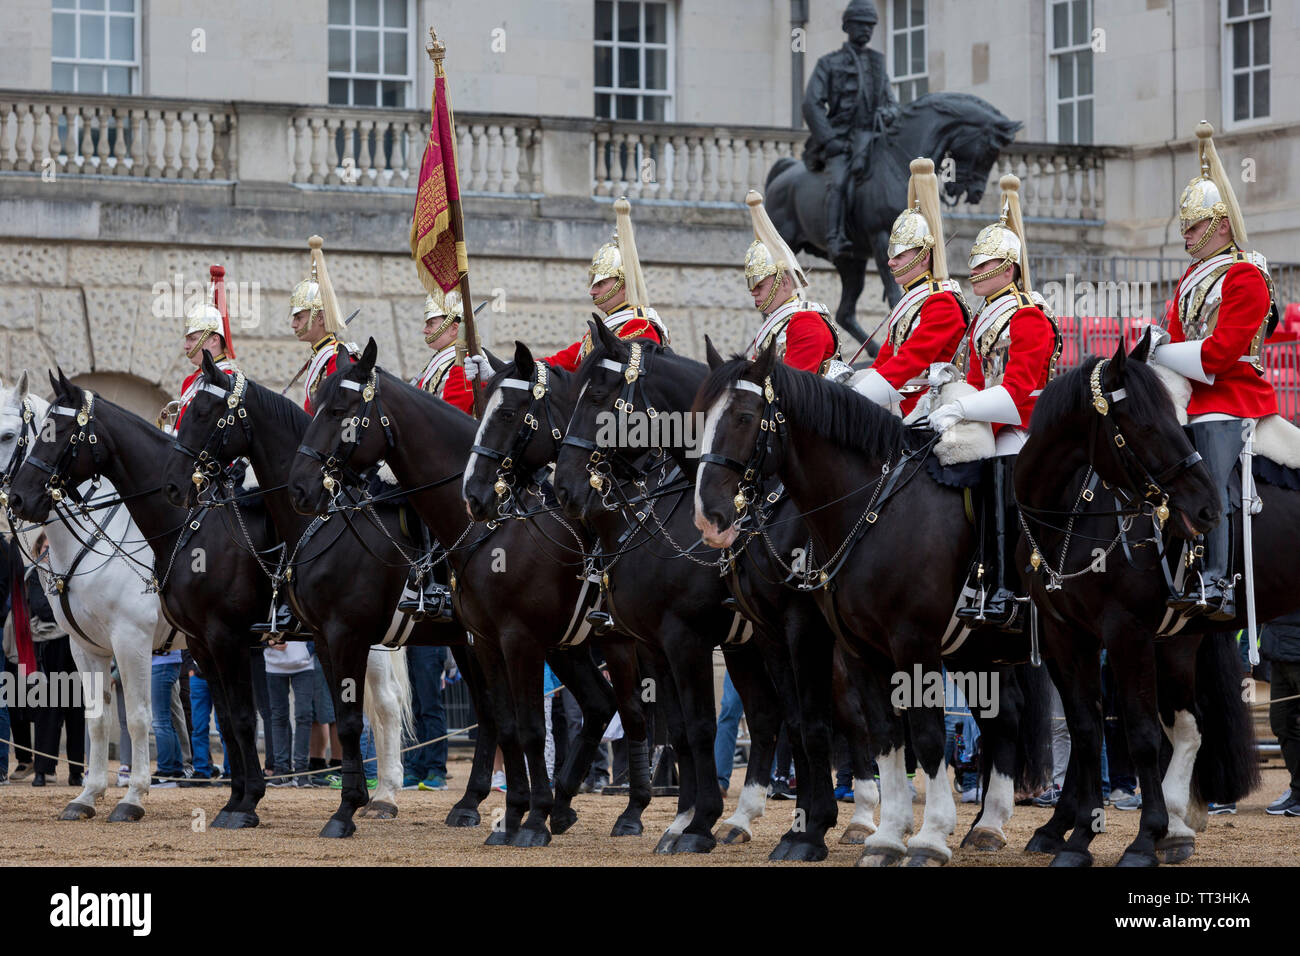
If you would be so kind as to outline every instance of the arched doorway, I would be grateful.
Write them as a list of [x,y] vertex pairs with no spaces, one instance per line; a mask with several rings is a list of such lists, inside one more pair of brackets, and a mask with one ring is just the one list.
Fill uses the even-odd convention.
[[151,422],[155,421],[161,409],[172,398],[167,393],[143,379],[127,373],[104,372],[100,373],[85,373],[74,376],[71,380],[75,385],[92,390],[107,400],[137,414]]

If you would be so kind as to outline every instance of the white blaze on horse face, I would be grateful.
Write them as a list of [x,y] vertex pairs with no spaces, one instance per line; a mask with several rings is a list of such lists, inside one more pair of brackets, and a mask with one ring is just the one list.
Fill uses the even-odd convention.
[[[503,389],[498,387],[491,396],[485,409],[473,443],[477,446],[483,444],[485,432],[496,410],[501,406],[503,399]],[[479,457],[478,453],[472,452],[467,463],[462,484],[462,498],[468,500],[468,483],[475,474]]]
[[[701,490],[705,468],[710,467],[709,463],[701,462],[697,470],[694,495],[695,515],[695,524],[706,544],[712,547],[730,547],[737,535],[735,528],[731,526],[724,532],[718,528],[706,517]],[[717,398],[706,414],[703,437],[699,445],[701,454],[712,453],[714,440],[719,423],[732,398],[732,390],[730,388]]]
[[1193,714],[1185,710],[1175,711],[1173,725],[1161,725],[1174,748],[1162,784],[1162,788],[1168,815],[1168,837],[1194,837],[1194,831],[1186,821],[1190,798],[1190,786],[1196,754],[1201,742],[1202,736]]

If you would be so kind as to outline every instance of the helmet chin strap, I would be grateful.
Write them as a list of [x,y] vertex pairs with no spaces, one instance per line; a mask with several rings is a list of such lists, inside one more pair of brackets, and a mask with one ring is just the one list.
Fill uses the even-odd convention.
[[459,320],[458,316],[453,314],[447,316],[434,332],[424,337],[427,345],[433,345],[434,343],[454,322]]
[[1004,259],[1001,265],[993,269],[983,273],[978,274],[973,274],[969,277],[972,282],[981,281],[997,276],[1011,268],[1015,263],[1010,259]]
[[784,269],[780,266],[778,266],[769,291],[763,302],[759,305],[759,309],[764,315],[768,314],[774,304],[785,275]]
[[625,279],[620,276],[614,285],[603,295],[594,299],[594,305],[601,306],[610,301],[615,296],[621,293],[625,284]]
[[924,257],[929,251],[929,246],[923,245],[917,249],[916,255],[904,265],[897,269],[891,269],[891,273],[895,279],[910,272]]
[[1211,216],[1209,225],[1205,230],[1200,239],[1191,247],[1188,250],[1189,255],[1196,255],[1211,239],[1216,231],[1220,222],[1224,216],[1215,210]]
[[202,350],[206,342],[207,338],[218,333],[213,332],[209,332],[201,337],[191,349],[187,351],[187,358],[192,359]]

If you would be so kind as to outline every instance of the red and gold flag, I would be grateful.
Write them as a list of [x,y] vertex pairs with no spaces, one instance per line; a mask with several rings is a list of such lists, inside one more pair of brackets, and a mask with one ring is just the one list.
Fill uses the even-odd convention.
[[464,241],[457,243],[453,235],[451,203],[459,199],[454,121],[443,75],[439,72],[435,79],[431,115],[431,130],[422,159],[411,228],[410,245],[422,285],[431,293],[437,285],[444,293],[456,287],[462,275],[468,271]]

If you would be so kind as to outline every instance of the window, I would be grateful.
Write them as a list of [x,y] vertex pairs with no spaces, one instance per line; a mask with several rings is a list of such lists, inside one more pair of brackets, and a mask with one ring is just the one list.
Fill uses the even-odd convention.
[[1224,11],[1223,59],[1224,63],[1224,102],[1225,126],[1270,116],[1270,24],[1271,0],[1225,0]]
[[138,0],[53,0],[52,25],[52,89],[58,91],[109,94],[131,94],[139,91],[139,27]]
[[890,20],[889,71],[899,103],[905,104],[929,92],[926,41],[926,9],[925,0],[893,0],[892,15]]
[[1048,111],[1048,140],[1061,143],[1091,144],[1093,140],[1093,111],[1094,103],[1092,34],[1092,0],[1048,0]]
[[650,0],[597,0],[595,8],[594,85],[595,93],[595,115],[599,118],[664,121],[673,119],[672,8],[669,3]]
[[407,107],[412,97],[414,62],[414,15],[413,0],[329,0],[328,28],[328,99],[331,104],[357,106]]

